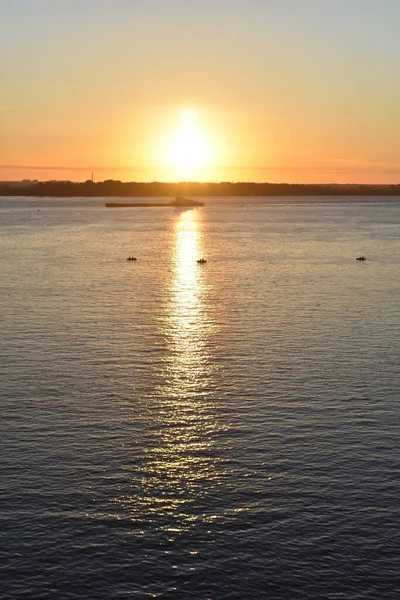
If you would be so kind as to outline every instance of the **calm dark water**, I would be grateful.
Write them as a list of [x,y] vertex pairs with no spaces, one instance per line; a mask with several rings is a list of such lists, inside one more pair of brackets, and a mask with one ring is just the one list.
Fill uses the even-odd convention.
[[[104,200],[0,199],[0,375],[1,379],[0,596],[8,600],[21,599],[233,599],[399,599],[400,510],[399,409],[400,369],[399,322],[400,204],[384,203],[379,204],[267,205],[260,199],[207,200],[202,209],[104,209]],[[354,260],[360,253],[368,258],[363,264]],[[137,256],[137,262],[126,262],[128,255]],[[196,264],[202,256],[208,264]]]

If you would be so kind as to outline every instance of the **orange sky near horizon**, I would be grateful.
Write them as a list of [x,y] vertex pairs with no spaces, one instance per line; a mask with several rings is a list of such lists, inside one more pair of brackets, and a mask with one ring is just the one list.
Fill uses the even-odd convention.
[[0,7],[0,39],[2,44],[0,114],[0,180],[49,179],[84,181],[94,173],[95,180],[116,179],[124,181],[256,181],[308,183],[400,183],[400,120],[397,114],[400,97],[400,84],[393,76],[399,63],[400,47],[393,24],[400,15],[400,6],[389,0],[381,0],[379,12],[371,1],[365,0],[361,17],[359,0],[316,1],[228,0],[186,3],[181,0],[102,1],[64,2],[56,4],[47,0],[5,0]]

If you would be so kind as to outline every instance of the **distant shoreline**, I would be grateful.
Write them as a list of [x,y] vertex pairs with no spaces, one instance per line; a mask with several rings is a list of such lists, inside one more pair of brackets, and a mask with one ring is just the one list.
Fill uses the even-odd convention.
[[95,183],[90,180],[82,183],[56,181],[42,182],[0,182],[0,196],[49,197],[133,198],[138,197],[149,198],[183,196],[218,197],[282,197],[289,198],[316,197],[320,198],[327,197],[387,197],[400,198],[400,185],[340,184],[305,184],[229,182],[217,183],[200,183],[194,182],[172,183],[153,182],[149,183],[134,182],[128,183],[111,180]]

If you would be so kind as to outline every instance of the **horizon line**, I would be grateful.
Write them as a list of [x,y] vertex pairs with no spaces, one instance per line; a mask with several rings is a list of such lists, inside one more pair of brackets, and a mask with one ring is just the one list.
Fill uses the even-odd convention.
[[54,179],[48,180],[31,179],[27,178],[22,180],[0,180],[0,185],[10,183],[17,185],[31,183],[35,185],[44,183],[47,184],[63,184],[84,185],[88,183],[97,184],[103,184],[110,181],[116,184],[127,185],[153,185],[153,184],[170,186],[175,185],[233,185],[241,184],[259,186],[267,185],[282,186],[320,187],[338,186],[336,187],[354,187],[358,186],[373,187],[393,187],[400,186],[400,181],[397,183],[366,183],[361,181],[357,182],[337,182],[333,181],[325,182],[308,182],[304,183],[279,181],[275,182],[267,181],[247,181],[241,180],[207,181],[188,180],[172,181],[153,180],[149,181],[143,181],[137,180],[125,181],[109,179],[94,181],[90,179],[85,181],[63,180]]

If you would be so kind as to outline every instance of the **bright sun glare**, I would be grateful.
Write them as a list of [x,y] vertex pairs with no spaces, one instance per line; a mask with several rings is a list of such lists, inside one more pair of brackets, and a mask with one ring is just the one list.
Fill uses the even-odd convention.
[[211,148],[199,126],[197,113],[192,109],[186,109],[181,112],[177,128],[166,141],[164,150],[165,156],[165,160],[169,168],[179,177],[184,178],[195,177],[201,175],[201,171],[210,161]]

